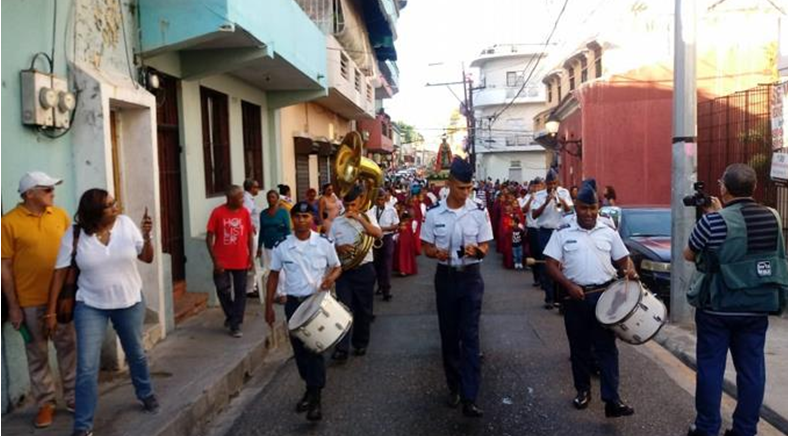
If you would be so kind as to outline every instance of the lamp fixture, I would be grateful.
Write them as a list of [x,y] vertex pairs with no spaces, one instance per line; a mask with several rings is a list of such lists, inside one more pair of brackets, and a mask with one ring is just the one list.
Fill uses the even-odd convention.
[[[561,138],[558,135],[560,124],[560,119],[552,112],[545,123],[545,129],[549,136],[552,137],[555,142],[557,151],[564,151],[568,154],[575,157],[582,158],[582,139],[568,139],[572,136]],[[570,149],[569,145],[573,145],[574,147]]]

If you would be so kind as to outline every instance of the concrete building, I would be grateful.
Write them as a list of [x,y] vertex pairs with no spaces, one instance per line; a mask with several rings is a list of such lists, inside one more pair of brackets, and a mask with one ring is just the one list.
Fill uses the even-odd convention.
[[520,45],[496,45],[486,49],[471,63],[471,67],[479,69],[479,83],[473,85],[482,88],[474,92],[473,98],[476,129],[477,177],[521,182],[530,180],[537,176],[544,176],[546,169],[544,148],[534,141],[532,120],[535,115],[544,109],[546,100],[544,87],[540,83],[540,77],[531,77],[524,86],[530,66],[541,54],[540,47]]
[[[671,192],[671,131],[674,18],[672,2],[652,1],[613,2],[603,5],[589,22],[593,27],[577,33],[577,39],[547,60],[552,69],[543,79],[549,107],[533,118],[538,141],[551,151],[551,164],[559,168],[564,186],[578,185],[584,178],[596,177],[598,186],[610,185],[616,188],[619,204],[669,204]],[[777,77],[775,65],[779,20],[783,13],[770,2],[755,0],[720,1],[698,1],[697,30],[697,85],[699,102],[774,81]],[[559,130],[552,134],[546,130],[546,122],[551,119],[559,122]]]
[[[403,2],[398,0],[363,2],[348,0],[297,0],[298,4],[325,36],[327,63],[327,95],[311,101],[292,105],[282,110],[279,128],[282,144],[282,166],[285,170],[279,183],[289,184],[296,199],[303,199],[308,188],[318,188],[332,180],[333,158],[344,135],[352,130],[359,130],[365,139],[365,144],[369,153],[391,153],[392,146],[380,148],[382,124],[376,117],[376,100],[391,97],[397,88],[396,52],[391,44],[396,37],[396,20]],[[386,44],[380,44],[381,35],[387,35]]]

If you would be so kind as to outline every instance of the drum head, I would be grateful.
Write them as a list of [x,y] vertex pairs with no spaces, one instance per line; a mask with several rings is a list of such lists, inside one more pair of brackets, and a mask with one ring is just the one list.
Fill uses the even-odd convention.
[[628,316],[635,308],[642,297],[642,288],[638,281],[631,280],[627,281],[623,280],[619,280],[608,287],[598,300],[595,313],[598,321],[603,324],[608,325],[616,324]]
[[309,321],[320,308],[323,300],[327,294],[326,292],[317,292],[301,304],[294,313],[288,323],[289,330],[294,330],[302,326]]

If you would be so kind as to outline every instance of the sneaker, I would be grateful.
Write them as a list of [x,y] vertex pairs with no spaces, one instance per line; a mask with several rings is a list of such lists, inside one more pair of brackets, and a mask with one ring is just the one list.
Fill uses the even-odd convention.
[[55,411],[55,407],[54,404],[45,404],[39,408],[37,415],[34,422],[34,426],[37,428],[45,428],[51,426],[52,424]]
[[73,400],[66,402],[66,410],[71,413],[74,413],[75,411],[75,401]]
[[76,431],[72,432],[71,436],[93,436],[94,434],[92,430],[74,430]]
[[144,411],[150,413],[155,414],[159,412],[160,406],[157,399],[154,394],[150,396],[141,400],[143,405]]
[[240,329],[236,329],[231,331],[231,336],[235,338],[239,338],[243,337],[243,334]]

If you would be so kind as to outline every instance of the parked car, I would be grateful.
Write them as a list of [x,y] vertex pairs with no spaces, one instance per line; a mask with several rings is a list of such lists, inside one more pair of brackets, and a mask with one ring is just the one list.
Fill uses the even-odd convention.
[[669,306],[670,296],[671,229],[671,209],[666,206],[633,206],[629,207],[605,206],[600,209],[600,215],[609,217],[613,220],[625,244],[630,252],[630,256],[641,278],[641,282]]

